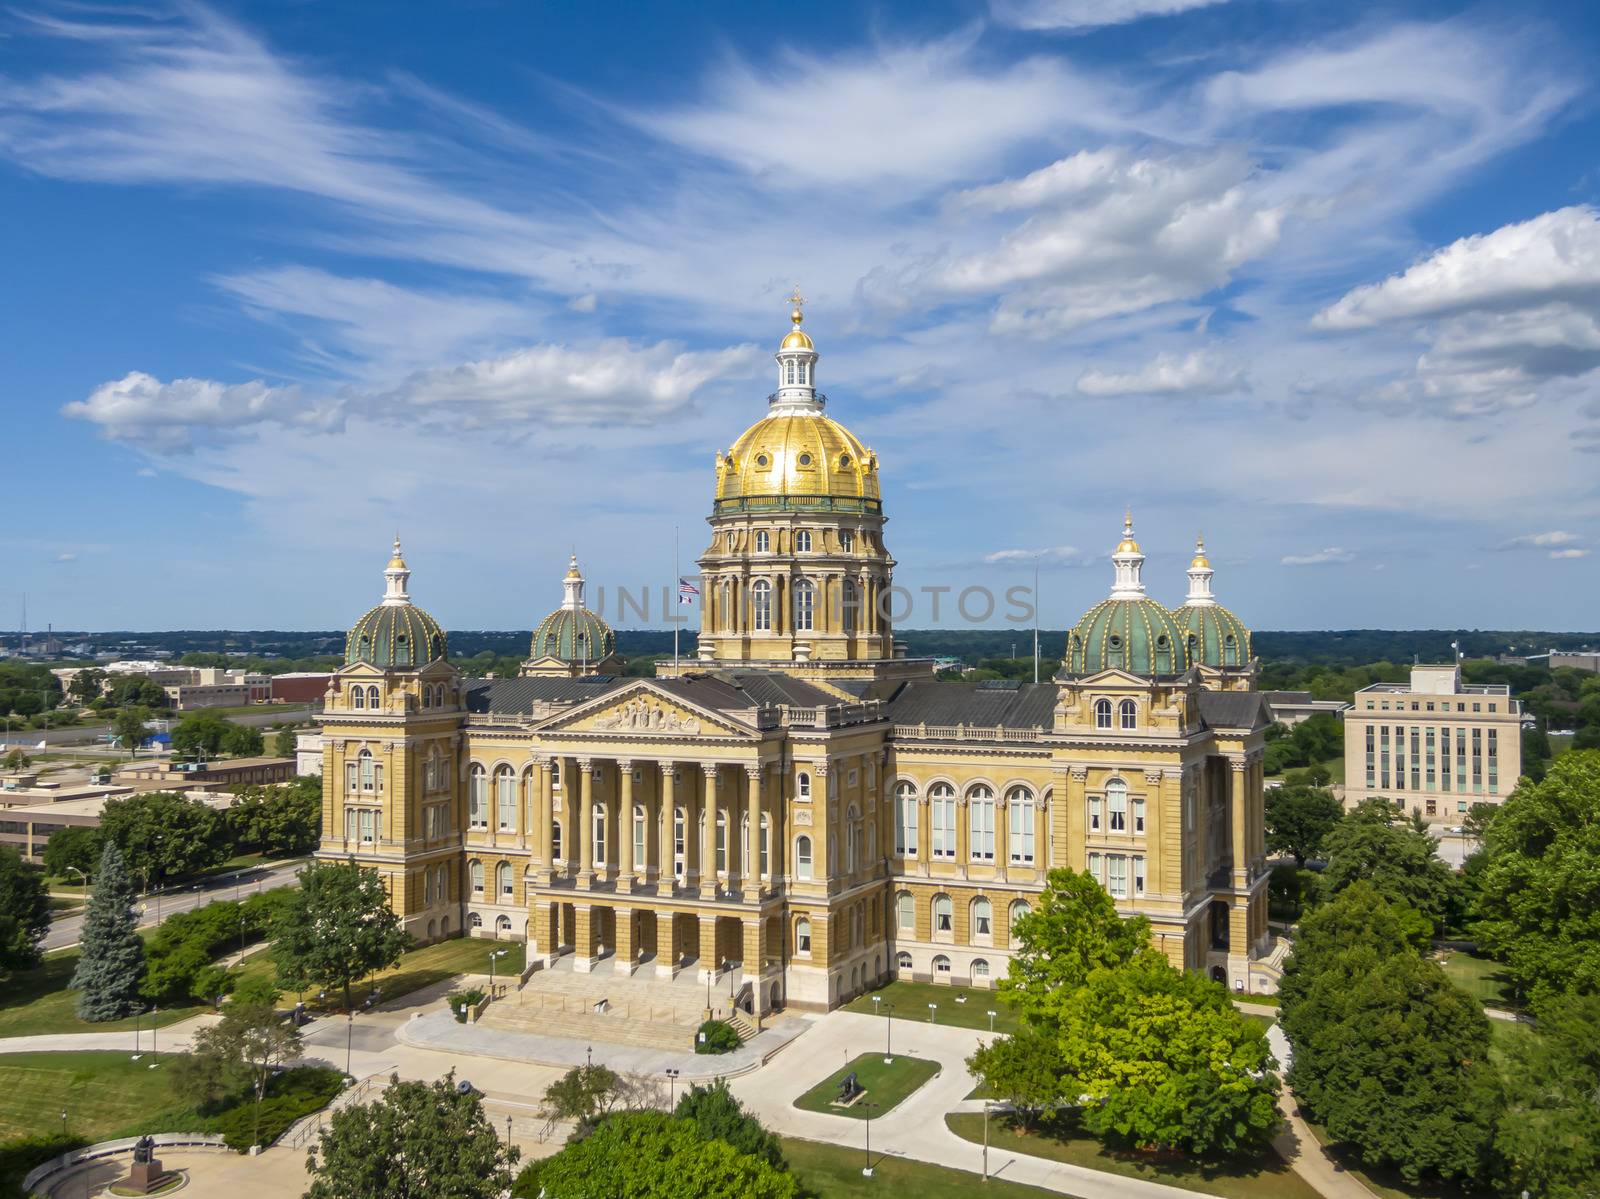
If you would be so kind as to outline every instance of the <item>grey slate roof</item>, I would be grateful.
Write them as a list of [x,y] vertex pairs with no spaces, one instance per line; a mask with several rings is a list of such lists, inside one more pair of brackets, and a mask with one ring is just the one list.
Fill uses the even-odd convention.
[[1271,719],[1265,711],[1262,694],[1254,691],[1234,692],[1225,692],[1202,690],[1199,695],[1199,706],[1201,717],[1210,728],[1252,729],[1258,722],[1265,723]]
[[983,727],[1050,728],[1059,690],[1052,684],[1024,684],[1014,689],[985,688],[981,683],[923,682],[906,683],[891,699],[888,706],[888,717],[897,724],[966,725]]
[[576,679],[558,676],[531,676],[508,679],[473,679],[465,681],[463,686],[467,709],[471,712],[514,713],[529,711],[536,702],[582,702],[629,684],[634,680],[619,676],[590,676]]
[[[771,672],[717,672],[708,675],[693,674],[679,679],[649,679],[652,686],[694,704],[715,710],[730,711],[777,704],[816,708],[839,703],[838,697],[799,679]],[[574,678],[542,676],[508,679],[467,680],[464,687],[469,712],[513,713],[530,711],[535,703],[581,703],[637,683],[639,678],[603,675]]]
[[1261,691],[1262,698],[1270,705],[1304,704],[1312,702],[1312,694],[1308,691],[1285,690],[1287,691]]

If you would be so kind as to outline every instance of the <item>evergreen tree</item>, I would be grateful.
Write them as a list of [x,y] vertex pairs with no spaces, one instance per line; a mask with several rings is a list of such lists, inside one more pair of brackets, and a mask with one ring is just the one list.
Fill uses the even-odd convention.
[[143,942],[137,931],[137,919],[132,908],[135,893],[122,856],[115,844],[108,841],[101,856],[81,936],[80,957],[70,986],[80,992],[76,1010],[81,1019],[92,1021],[112,1020],[128,1016],[141,1008],[140,988],[145,971]]

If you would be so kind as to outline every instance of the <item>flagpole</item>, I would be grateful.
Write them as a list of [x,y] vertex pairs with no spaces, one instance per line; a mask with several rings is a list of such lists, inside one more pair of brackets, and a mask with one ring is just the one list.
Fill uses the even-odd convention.
[[1040,662],[1039,639],[1039,623],[1040,619],[1039,610],[1039,561],[1036,555],[1035,560],[1033,595],[1035,614],[1033,637],[1033,680],[1036,685],[1039,681]]
[[674,525],[674,557],[673,576],[674,582],[671,592],[674,598],[672,610],[674,641],[674,676],[678,673],[679,661],[679,622],[676,609],[679,601],[679,561],[678,528]]

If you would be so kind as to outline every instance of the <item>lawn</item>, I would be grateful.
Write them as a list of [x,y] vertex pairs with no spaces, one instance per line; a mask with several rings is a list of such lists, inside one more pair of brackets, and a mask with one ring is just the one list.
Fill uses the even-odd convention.
[[863,1150],[782,1137],[782,1149],[791,1170],[805,1193],[818,1199],[853,1199],[871,1196],[915,1196],[919,1199],[966,1199],[980,1193],[1002,1199],[1060,1199],[1062,1193],[993,1178],[985,1185],[977,1174],[875,1153],[872,1159],[874,1174],[870,1179],[860,1173],[866,1159]]
[[[882,1116],[939,1073],[939,1063],[897,1054],[888,1065],[881,1053],[870,1053],[859,1056],[799,1097],[793,1105],[803,1110],[864,1120],[869,1115]],[[866,1095],[849,1108],[832,1106],[844,1076],[853,1071],[860,1085],[866,1089]]]
[[1486,1006],[1514,1010],[1518,1007],[1512,982],[1503,974],[1500,964],[1486,957],[1458,950],[1448,953],[1441,961],[1444,971],[1455,984]]
[[[996,991],[896,980],[874,992],[859,996],[846,1005],[846,1010],[873,1015],[879,1015],[879,1009],[893,1006],[893,1019],[927,1022],[930,1015],[928,1004],[938,1004],[932,1018],[937,1023],[988,1031],[990,1027],[989,1011],[994,1011],[993,1030],[999,1033],[1017,1032],[1018,1021],[1014,1013],[1000,1002],[1000,998]],[[873,1004],[873,997],[881,998],[881,1003]]]
[[[462,974],[489,974],[489,953],[505,949],[505,956],[496,960],[495,971],[496,982],[513,982],[524,967],[525,943],[457,937],[405,953],[396,965],[352,987],[352,995],[361,1002],[375,987],[381,991],[381,1001],[387,1001]],[[263,950],[244,959],[243,972],[245,976],[274,977],[269,951]],[[325,1003],[318,1001],[314,992],[306,992],[308,1007],[314,1010],[342,1011],[342,995],[330,991]]]
[[[989,1145],[995,1148],[1234,1199],[1320,1199],[1318,1192],[1293,1171],[1270,1149],[1257,1161],[1211,1163],[1108,1149],[1089,1135],[1057,1125],[1064,1135],[1040,1133],[1022,1135],[1012,1129],[1003,1118],[989,1118]],[[984,1118],[981,1114],[953,1114],[946,1117],[947,1126],[960,1137],[975,1143],[982,1143]]]
[[[94,1023],[79,1020],[75,1013],[76,993],[67,989],[81,952],[75,947],[48,954],[39,967],[8,976],[0,987],[0,1038],[52,1033],[102,1032],[129,1030],[132,1048],[132,1031],[136,1025],[148,1030],[152,1024],[151,1015]],[[199,1004],[157,1011],[154,1017],[155,1026],[164,1026],[185,1019],[207,1009]],[[142,930],[145,936],[153,930]]]

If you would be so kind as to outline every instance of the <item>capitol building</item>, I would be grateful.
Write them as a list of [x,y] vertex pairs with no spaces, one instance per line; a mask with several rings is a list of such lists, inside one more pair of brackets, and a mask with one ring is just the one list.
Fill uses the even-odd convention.
[[1207,973],[1237,991],[1271,990],[1263,809],[1264,714],[1247,628],[1212,595],[1212,567],[1197,543],[1184,604],[1171,610],[1147,593],[1143,553],[1128,519],[1111,559],[1111,591],[1069,631],[1060,673],[1044,683],[936,681],[931,661],[905,657],[886,615],[895,562],[885,541],[879,458],[829,413],[816,385],[817,351],[796,305],[777,353],[778,385],[764,416],[716,456],[697,654],[648,678],[624,678],[612,628],[585,605],[584,580],[574,557],[559,608],[537,625],[519,678],[468,679],[451,662],[442,625],[410,599],[410,569],[396,541],[381,602],[353,625],[323,712],[323,836],[318,856],[376,868],[407,931],[424,942],[463,934],[526,941],[530,963],[645,978],[713,979],[748,1012],[831,1008],[892,977],[990,987],[1007,972],[1015,920],[1036,902],[1052,867],[1090,871],[1124,914],[1148,917],[1155,944],[1178,966]]

